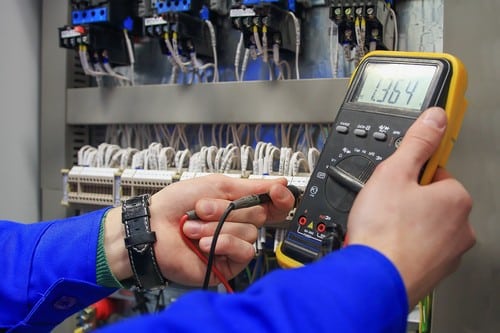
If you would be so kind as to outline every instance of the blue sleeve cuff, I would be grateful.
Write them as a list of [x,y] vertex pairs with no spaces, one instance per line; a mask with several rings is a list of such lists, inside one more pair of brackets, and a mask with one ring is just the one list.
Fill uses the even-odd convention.
[[6,273],[3,281],[4,285],[0,294],[4,301],[0,302],[0,328],[26,327],[32,330],[54,326],[70,315],[104,297],[114,290],[98,286],[96,282],[96,256],[101,219],[106,210],[99,210],[88,214],[61,220],[36,223],[27,225],[10,222],[0,222],[0,250],[12,255],[1,261]]

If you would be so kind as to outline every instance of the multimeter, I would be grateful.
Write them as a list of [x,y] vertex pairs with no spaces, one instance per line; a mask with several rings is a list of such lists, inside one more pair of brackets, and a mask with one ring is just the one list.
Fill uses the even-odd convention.
[[397,149],[407,130],[421,113],[430,106],[440,106],[446,110],[448,124],[443,138],[436,152],[427,162],[420,175],[420,183],[425,184],[430,182],[438,166],[445,166],[449,155],[460,130],[467,103],[465,97],[467,74],[464,66],[460,60],[449,54],[435,53],[382,51],[372,51],[362,59],[351,78],[347,93],[334,122],[333,126],[314,169],[283,241],[276,251],[279,265],[285,268],[296,267],[316,260],[325,254],[342,246],[347,229],[347,217],[356,196],[377,166]]

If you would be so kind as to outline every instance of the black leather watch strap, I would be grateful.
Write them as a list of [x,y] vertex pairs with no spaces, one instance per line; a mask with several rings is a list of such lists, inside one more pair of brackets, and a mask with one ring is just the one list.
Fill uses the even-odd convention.
[[122,220],[125,230],[125,245],[128,251],[131,267],[134,275],[132,279],[121,281],[125,287],[135,287],[140,290],[152,289],[156,289],[165,287],[167,281],[162,275],[157,263],[153,245],[156,241],[156,236],[155,232],[151,231],[150,222],[149,201],[150,195],[146,194],[126,200],[122,202]]

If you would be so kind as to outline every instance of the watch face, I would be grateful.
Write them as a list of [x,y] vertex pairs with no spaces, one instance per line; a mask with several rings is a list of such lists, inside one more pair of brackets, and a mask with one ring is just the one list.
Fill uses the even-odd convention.
[[363,71],[362,76],[357,89],[353,96],[351,102],[370,104],[384,107],[411,110],[416,112],[420,112],[428,94],[432,82],[438,68],[435,64],[367,63]]

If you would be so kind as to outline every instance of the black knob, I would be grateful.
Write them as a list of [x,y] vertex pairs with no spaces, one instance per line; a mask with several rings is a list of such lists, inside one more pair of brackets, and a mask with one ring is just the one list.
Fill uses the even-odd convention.
[[350,156],[340,161],[334,166],[328,167],[326,171],[329,176],[326,182],[325,191],[325,196],[328,202],[336,209],[345,213],[349,212],[353,202],[357,194],[371,175],[375,167],[375,163],[368,158],[358,155]]

